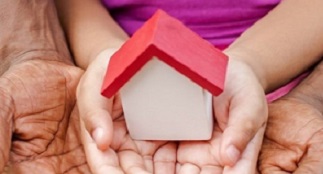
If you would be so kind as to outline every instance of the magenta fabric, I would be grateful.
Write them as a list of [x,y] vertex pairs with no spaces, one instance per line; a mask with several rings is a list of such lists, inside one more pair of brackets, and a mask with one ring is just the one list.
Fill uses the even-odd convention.
[[[224,49],[236,39],[247,29],[252,26],[255,22],[263,17],[281,1],[279,0],[202,0],[102,0],[102,2],[109,11],[112,16],[117,22],[128,34],[130,36],[148,19],[154,14],[157,9],[162,9],[172,16],[180,20],[189,28],[197,33],[203,38],[207,40],[219,49]],[[292,82],[272,93],[267,96],[267,100],[270,102],[284,95],[300,82],[299,81],[304,77],[299,77]]]
[[265,15],[278,4],[280,0],[101,0],[108,9],[110,13],[121,26],[130,36],[149,18],[150,18],[157,9],[161,9],[176,18],[182,21],[185,25],[216,46],[216,47],[223,48],[232,43],[240,34]]

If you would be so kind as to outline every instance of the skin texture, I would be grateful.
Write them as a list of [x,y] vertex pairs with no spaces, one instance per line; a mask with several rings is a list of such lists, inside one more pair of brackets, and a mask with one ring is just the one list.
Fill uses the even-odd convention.
[[0,63],[0,153],[0,173],[43,173],[47,174],[58,173],[90,173],[78,133],[80,130],[78,113],[75,107],[76,99],[75,95],[78,82],[83,72],[74,66],[69,54],[63,34],[58,22],[54,5],[52,1],[46,0],[17,1],[3,0],[0,4]]
[[[108,60],[106,57],[110,57],[115,50],[108,49],[101,53],[88,68],[82,77],[77,90],[78,104],[82,124],[82,138],[90,168],[93,172],[98,174],[111,173],[148,173],[167,174],[172,173],[187,174],[204,173],[229,174],[233,173],[246,174],[250,174],[255,172],[258,153],[261,145],[267,113],[262,111],[267,109],[266,100],[256,100],[248,96],[253,95],[257,98],[263,99],[264,95],[260,84],[252,89],[253,92],[247,92],[255,81],[256,77],[252,76],[250,69],[234,61],[229,66],[227,75],[229,79],[226,83],[227,87],[223,93],[218,97],[214,98],[214,107],[216,118],[219,124],[215,126],[213,136],[210,141],[192,141],[172,142],[150,141],[136,141],[131,138],[128,133],[123,116],[122,107],[119,96],[109,100],[100,95],[100,90],[102,81]],[[223,158],[226,146],[232,142],[239,145],[240,149],[246,149],[239,159]],[[256,113],[251,113],[247,106],[251,104],[255,109]],[[260,119],[250,119],[251,115],[256,115]],[[230,168],[225,163],[237,163]],[[230,138],[225,139],[222,135],[226,135]],[[228,111],[230,108],[232,111],[230,116]],[[241,126],[240,122],[246,123]],[[256,134],[255,138],[250,135]],[[240,84],[236,89],[232,86],[237,86]],[[93,133],[90,135],[87,130]],[[236,74],[244,74],[243,76]]]
[[321,63],[312,74],[287,96],[269,105],[269,120],[259,161],[259,170],[264,174],[318,174],[323,173],[323,161],[322,157],[323,153],[323,100],[322,96],[323,92],[322,86],[323,80],[323,63]]
[[[265,117],[258,123],[248,123],[247,126],[258,125],[262,126],[249,128],[255,130],[256,138],[251,138],[241,158],[234,167],[225,167],[222,160],[218,158],[224,142],[222,136],[235,127],[225,110],[229,108],[233,110],[243,103],[242,98],[249,98],[243,95],[260,95],[260,93],[247,93],[245,88],[252,79],[241,77],[228,82],[231,86],[240,81],[244,81],[244,85],[236,90],[230,89],[214,101],[216,103],[239,92],[229,103],[222,102],[223,106],[217,105],[216,113],[219,124],[215,127],[213,138],[207,142],[182,142],[178,144],[167,142],[133,141],[128,135],[123,118],[119,97],[106,102],[103,108],[109,113],[97,119],[111,125],[113,135],[108,146],[99,147],[105,151],[98,150],[96,143],[85,128],[86,124],[82,120],[79,127],[78,110],[75,106],[75,95],[76,86],[82,74],[81,70],[74,67],[67,50],[64,38],[57,22],[52,2],[44,0],[19,1],[3,0],[0,4],[0,18],[3,23],[0,28],[0,33],[4,33],[0,38],[0,57],[1,61],[0,70],[0,171],[6,173],[38,173],[90,173],[81,144],[81,138],[85,144],[85,150],[89,164],[94,173],[148,173],[199,173],[253,173],[261,139]],[[321,98],[313,95],[310,91],[319,91],[319,87],[309,90],[296,92],[278,105],[271,105],[271,120],[268,127],[261,157],[260,166],[261,171],[271,173],[282,170],[303,173],[322,173],[321,164],[321,120],[322,108],[315,99]],[[83,76],[81,84],[97,86],[90,83],[93,79],[86,76],[93,76],[88,73]],[[281,113],[286,113],[294,111],[305,114],[300,116],[296,114],[290,117],[281,117]],[[248,74],[248,67],[232,71],[232,75],[243,72]],[[293,128],[296,139],[291,139],[290,131],[287,127]],[[286,160],[281,160],[281,153],[287,153]],[[93,137],[98,137],[103,134],[96,130]],[[238,116],[230,115],[237,122],[241,121]],[[88,71],[104,75],[99,67],[98,71]],[[249,114],[245,111],[242,118],[246,119]],[[78,96],[83,87],[78,86]],[[256,106],[262,111],[264,106]],[[317,86],[310,83],[307,87]],[[101,76],[94,76],[96,81]],[[106,62],[100,65],[106,67]],[[77,135],[81,131],[81,137]]]
[[[232,60],[228,65],[232,67],[228,76],[223,95],[215,99],[215,104],[214,108],[219,127],[223,132],[220,145],[221,165],[234,166],[240,159],[246,147],[250,145],[253,137],[260,132],[267,119],[267,107],[265,103],[264,93],[272,90],[286,83],[309,67],[318,62],[322,51],[323,38],[322,31],[323,26],[321,21],[323,14],[320,8],[323,4],[321,0],[314,0],[309,3],[304,0],[284,0],[266,16],[257,22],[240,36],[225,52]],[[115,139],[113,131],[115,131],[114,124],[111,114],[113,101],[102,98],[99,93],[107,62],[100,61],[98,57],[105,55],[105,60],[112,55],[114,49],[118,49],[128,37],[121,27],[113,20],[108,11],[99,0],[83,0],[81,4],[79,0],[56,0],[59,15],[77,65],[86,71],[78,87],[78,92],[77,96],[80,116],[89,135],[96,142],[98,149],[102,150],[101,155],[108,149]],[[107,158],[102,158],[101,165],[94,165],[94,161],[90,162],[92,170],[99,170],[103,164],[111,165],[108,161],[104,162]],[[92,141],[83,141],[84,145]],[[91,150],[86,150],[88,155]],[[110,53],[105,52],[110,49]],[[291,66],[295,68],[287,68]]]
[[125,173],[130,174],[146,174],[150,173],[159,174],[171,174],[169,173],[186,174],[206,173],[221,174],[223,173],[228,174],[234,173],[247,174],[254,173],[256,169],[255,162],[257,159],[259,148],[263,132],[261,132],[253,139],[251,144],[247,147],[245,152],[242,156],[242,158],[234,168],[224,167],[219,157],[220,145],[220,141],[222,137],[222,131],[217,125],[215,127],[212,139],[210,141],[188,142],[183,142],[145,141],[136,141],[132,139],[128,133],[122,111],[119,98],[115,100],[115,104],[112,110],[112,115],[114,130],[114,138],[110,147],[110,148],[103,153],[97,149],[96,145],[82,124],[82,136],[85,142],[85,148],[91,169],[95,173],[108,173],[121,174]]
[[32,168],[34,173],[89,173],[79,135],[79,121],[77,113],[71,113],[75,104],[75,92],[77,83],[82,71],[78,69],[60,62],[32,60],[10,66],[12,67],[0,78],[1,108],[1,126],[1,136],[6,138],[2,142],[11,142],[11,147],[1,145],[2,154],[3,154],[0,164],[2,168],[6,163],[8,165],[7,172],[12,173],[29,173]]
[[115,103],[111,111],[114,131],[114,138],[111,143],[110,148],[103,152],[97,148],[96,144],[85,129],[83,120],[81,123],[82,131],[82,136],[88,161],[93,173],[111,173],[115,174],[124,173],[130,174],[153,173],[159,174],[160,173],[174,173],[176,158],[176,154],[177,144],[175,143],[159,141],[136,141],[131,138],[127,130],[119,97],[114,99]]

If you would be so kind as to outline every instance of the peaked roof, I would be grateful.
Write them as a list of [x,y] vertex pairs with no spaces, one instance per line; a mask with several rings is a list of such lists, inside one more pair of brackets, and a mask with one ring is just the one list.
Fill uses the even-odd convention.
[[213,95],[216,96],[220,94],[223,90],[228,59],[226,55],[192,31],[186,27],[179,21],[166,14],[165,12],[158,10],[128,41],[111,57],[103,84],[102,89],[102,96],[111,97],[116,94],[121,87],[154,56],[158,57],[160,60],[173,67],[180,73],[186,76],[194,82],[206,89]]

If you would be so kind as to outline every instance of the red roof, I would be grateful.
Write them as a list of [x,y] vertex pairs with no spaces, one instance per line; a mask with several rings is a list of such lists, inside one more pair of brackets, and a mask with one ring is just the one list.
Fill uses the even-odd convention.
[[102,96],[111,97],[117,93],[120,88],[154,56],[158,57],[160,60],[173,67],[179,72],[183,74],[196,83],[209,91],[212,95],[217,96],[223,91],[225,78],[225,74],[228,61],[227,56],[217,49],[211,44],[186,27],[179,21],[166,14],[165,12],[158,10],[121,48],[111,57],[103,84],[102,91]]

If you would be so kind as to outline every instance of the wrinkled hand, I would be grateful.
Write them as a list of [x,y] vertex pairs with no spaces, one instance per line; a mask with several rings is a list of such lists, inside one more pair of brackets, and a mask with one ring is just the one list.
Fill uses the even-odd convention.
[[6,165],[5,173],[31,173],[35,174],[72,173],[89,173],[89,171],[81,143],[78,135],[80,130],[77,112],[71,113],[75,104],[75,99],[76,87],[82,73],[82,71],[74,66],[70,57],[64,36],[57,17],[54,1],[48,0],[35,0],[31,1],[19,0],[0,0],[0,7],[1,10],[0,15],[1,22],[0,29],[0,60],[0,174]]
[[235,60],[231,59],[228,66],[225,88],[223,93],[219,96],[214,98],[214,110],[216,122],[214,129],[213,136],[210,141],[202,142],[181,142],[179,146],[177,159],[179,163],[178,169],[182,174],[204,173],[227,174],[231,173],[242,174],[251,174],[256,172],[256,167],[258,154],[261,144],[267,117],[267,106],[263,90],[252,71],[244,64]]
[[11,65],[7,71],[0,77],[0,160],[0,172],[6,164],[6,173],[40,173],[44,174],[49,173],[89,173],[89,171],[83,149],[81,145],[79,134],[79,120],[76,112],[71,113],[75,104],[75,95],[76,87],[82,72],[78,68],[57,61],[37,60],[29,60]]
[[[299,90],[269,105],[269,119],[261,154],[260,157],[260,164],[259,169],[264,174],[318,174],[323,173],[323,118],[322,111],[316,108],[312,102],[318,98],[305,98],[293,95],[300,92]],[[321,91],[315,90],[317,93]],[[302,92],[302,95],[307,93]]]

